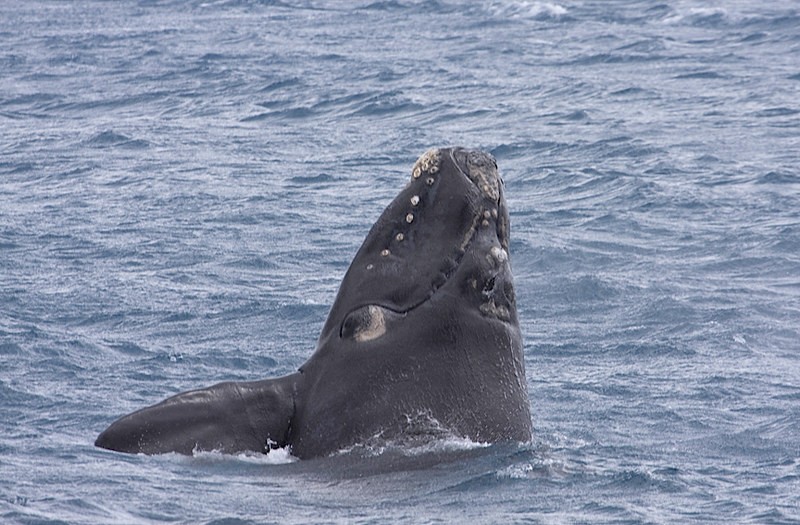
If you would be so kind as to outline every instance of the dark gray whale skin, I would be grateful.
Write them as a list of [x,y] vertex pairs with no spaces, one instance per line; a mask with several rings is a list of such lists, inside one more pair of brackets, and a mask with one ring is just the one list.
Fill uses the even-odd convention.
[[118,419],[97,437],[96,446],[127,453],[262,452],[287,445],[298,458],[320,457],[374,439],[402,440],[405,434],[445,434],[465,437],[477,442],[529,442],[532,430],[521,342],[509,256],[510,223],[495,159],[487,153],[456,148],[428,150],[413,166],[411,181],[389,205],[371,229],[343,279],[313,355],[297,372],[283,377],[250,382],[229,382],[181,394]]

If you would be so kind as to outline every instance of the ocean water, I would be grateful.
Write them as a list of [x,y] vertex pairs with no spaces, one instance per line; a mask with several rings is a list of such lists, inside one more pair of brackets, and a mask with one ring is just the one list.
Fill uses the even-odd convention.
[[[788,0],[768,2],[677,0],[474,1],[35,1],[0,4],[0,522],[25,524],[284,523],[800,523],[800,3]],[[129,456],[93,448],[94,437],[116,417],[181,391],[225,380],[251,380],[290,373],[308,358],[343,274],[374,219],[406,181],[415,158],[431,146],[461,145],[493,152],[505,179],[512,223],[512,251],[535,436],[530,444],[485,446],[453,439],[415,448],[296,461],[285,451],[267,456]]]

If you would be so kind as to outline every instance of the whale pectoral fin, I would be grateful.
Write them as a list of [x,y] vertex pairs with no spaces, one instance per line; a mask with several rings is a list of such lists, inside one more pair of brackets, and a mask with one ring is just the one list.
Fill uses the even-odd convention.
[[227,453],[236,453],[249,451],[268,452],[270,448],[286,446],[295,405],[294,400],[300,374],[296,373],[284,377],[251,382],[225,382],[203,389],[178,394],[159,403],[127,415],[117,420],[98,436],[95,445],[102,448],[129,453],[155,454],[173,452],[190,455],[195,451],[217,451]]

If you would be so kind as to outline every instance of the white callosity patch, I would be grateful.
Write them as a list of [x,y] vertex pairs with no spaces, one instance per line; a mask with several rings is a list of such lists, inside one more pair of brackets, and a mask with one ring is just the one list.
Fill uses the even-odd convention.
[[[484,290],[488,300],[479,306],[480,311],[485,315],[508,321],[510,318],[510,313],[508,307],[502,304],[498,304],[493,295],[493,290]],[[496,268],[500,268],[508,262],[509,258],[508,252],[504,248],[497,246],[493,246],[486,255],[486,258],[491,265]]]
[[385,334],[386,330],[386,320],[383,312],[383,308],[375,305],[370,305],[367,307],[368,311],[368,323],[360,327],[356,332],[354,336],[355,340],[359,342],[363,342],[373,340],[378,338]]
[[382,307],[374,304],[360,307],[350,312],[343,321],[340,331],[340,337],[354,340],[360,343],[373,340],[383,336],[386,332],[386,325],[387,319],[386,310]]
[[438,173],[441,160],[441,154],[439,149],[434,148],[427,151],[417,160],[412,169],[412,175],[414,178],[418,178],[422,172],[426,172],[430,174]]
[[468,173],[467,174],[474,183],[493,201],[497,201],[499,197],[499,177],[497,171],[496,163],[492,157],[484,152],[476,151],[471,151],[467,156]]
[[498,266],[508,261],[508,252],[504,249],[497,246],[493,246],[490,250],[489,255],[490,259],[496,262]]

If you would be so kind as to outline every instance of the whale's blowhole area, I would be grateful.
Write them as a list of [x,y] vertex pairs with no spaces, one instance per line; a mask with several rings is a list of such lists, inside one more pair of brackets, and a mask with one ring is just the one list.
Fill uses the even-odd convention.
[[[455,170],[442,169],[442,150],[434,149],[423,154],[413,166],[411,181],[407,190],[412,196],[398,200],[397,215],[387,222],[383,247],[379,252],[380,258],[363,266],[369,271],[376,270],[378,265],[389,265],[381,272],[391,272],[393,267],[398,272],[395,277],[410,283],[418,278],[418,265],[428,264],[438,266],[430,275],[428,292],[411,304],[401,305],[382,299],[378,290],[372,304],[362,304],[345,315],[340,328],[340,335],[361,342],[370,341],[386,334],[386,312],[402,317],[428,302],[457,274],[467,254],[471,252],[469,266],[462,274],[459,285],[473,289],[473,306],[481,315],[507,322],[512,322],[509,308],[514,304],[513,286],[510,274],[506,221],[507,217],[502,196],[502,181],[497,171],[496,161],[491,155],[478,152],[448,151],[447,155]],[[425,249],[417,243],[418,236],[436,220],[460,220],[462,225],[461,237],[441,240],[451,245],[451,249],[442,251],[436,260],[424,261]],[[446,209],[452,204],[449,195],[438,192],[434,186],[438,179],[431,175],[437,173],[442,177],[463,177],[463,184],[474,188],[472,195],[461,208]],[[421,191],[412,191],[421,187]]]

